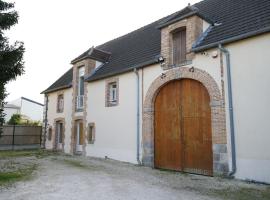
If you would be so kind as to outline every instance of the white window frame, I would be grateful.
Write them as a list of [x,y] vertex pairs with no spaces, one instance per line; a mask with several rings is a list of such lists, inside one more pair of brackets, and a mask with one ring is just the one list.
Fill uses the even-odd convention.
[[117,92],[118,94],[117,82],[111,82],[113,83],[109,83],[109,102],[113,104],[116,104],[117,102],[117,94],[118,96]]
[[109,107],[116,106],[119,104],[119,79],[118,77],[114,77],[107,80],[106,79],[105,88],[105,107]]

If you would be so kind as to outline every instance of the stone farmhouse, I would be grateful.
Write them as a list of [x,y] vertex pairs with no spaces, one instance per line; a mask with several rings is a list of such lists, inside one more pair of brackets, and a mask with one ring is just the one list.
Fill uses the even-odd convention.
[[132,32],[98,46],[92,47],[70,62],[73,66],[62,76],[42,93],[45,95],[44,128],[43,134],[46,148],[73,154],[113,159],[152,167],[213,176],[222,174],[235,177],[239,179],[270,183],[270,106],[270,0],[204,0],[154,22]]

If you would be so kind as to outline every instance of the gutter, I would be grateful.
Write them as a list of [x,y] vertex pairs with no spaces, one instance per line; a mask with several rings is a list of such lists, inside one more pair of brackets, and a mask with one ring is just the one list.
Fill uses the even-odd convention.
[[228,93],[229,112],[230,127],[231,139],[231,148],[232,164],[232,168],[230,172],[228,174],[229,176],[233,176],[236,172],[237,168],[236,167],[236,159],[235,140],[235,130],[234,121],[233,102],[232,94],[231,77],[231,69],[230,56],[230,52],[220,44],[219,45],[218,47],[220,51],[224,53],[226,58],[227,72]]
[[137,95],[136,95],[137,111],[135,112],[137,112],[136,116],[137,114],[136,123],[137,136],[136,139],[137,139],[136,158],[139,165],[141,165],[140,156],[140,97],[139,76],[138,69],[136,68],[134,68],[134,72],[136,76]]
[[47,124],[48,120],[47,118],[48,108],[48,96],[49,95],[45,94],[46,102],[45,107],[45,111],[44,124],[45,122],[44,129],[45,129],[44,132],[43,139],[44,149],[46,148],[46,144],[45,146],[46,140],[47,130],[47,126],[48,122]]

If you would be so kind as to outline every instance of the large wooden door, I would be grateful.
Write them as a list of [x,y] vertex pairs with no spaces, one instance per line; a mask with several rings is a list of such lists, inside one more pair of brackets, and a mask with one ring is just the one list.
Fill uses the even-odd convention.
[[210,99],[207,90],[200,82],[189,79],[181,79],[183,80],[173,81],[164,86],[160,91],[155,100],[155,128],[154,145],[155,167],[159,168],[175,170],[208,175],[212,175],[213,162],[212,153],[211,119]]

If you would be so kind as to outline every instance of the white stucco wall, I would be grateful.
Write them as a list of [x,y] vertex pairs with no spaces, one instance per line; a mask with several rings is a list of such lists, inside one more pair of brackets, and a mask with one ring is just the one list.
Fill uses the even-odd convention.
[[95,143],[86,145],[86,151],[88,156],[102,157],[106,156],[113,159],[135,163],[136,163],[136,89],[136,77],[134,73],[128,73],[123,75],[117,76],[119,79],[119,102],[118,106],[110,107],[105,107],[105,80],[97,81],[91,83],[87,85],[88,92],[87,123],[95,122],[96,130]]
[[[270,111],[268,104],[270,101],[270,93],[268,92],[270,84],[270,68],[269,70],[270,59],[269,55],[270,49],[270,34],[263,35],[233,43],[229,45],[225,46],[230,52],[231,56],[231,63],[232,85],[235,129],[236,141],[236,149],[237,169],[236,178],[253,180],[257,181],[270,183],[270,148],[269,144],[270,138],[270,124],[268,115]],[[220,63],[220,58],[212,58],[212,54],[219,49],[212,49],[202,53],[198,53],[193,61],[193,66],[205,70],[214,78],[221,89]],[[227,78],[226,61],[223,55],[224,69],[224,76],[225,94],[226,118],[228,149],[229,160],[231,160],[230,131],[228,101]]]
[[[64,111],[61,113],[57,113],[57,100],[58,92],[49,93],[48,96],[48,110],[47,114],[48,122],[48,127],[52,127],[54,133],[55,129],[54,124],[54,120],[58,118],[65,118],[65,145],[64,147],[65,153],[70,153],[71,134],[72,118],[72,90],[71,88],[61,91],[64,95]],[[46,149],[53,149],[52,142],[55,138],[53,138],[53,136],[51,141],[49,141],[47,136],[46,141]]]
[[270,82],[270,58],[269,54],[270,50],[270,34],[266,34],[225,46],[230,51],[231,55],[232,86],[233,100],[236,143],[237,172],[235,177],[242,179],[248,179],[270,183],[270,147],[269,143],[270,139],[270,128],[269,117],[270,109],[269,105],[270,99],[270,94],[269,90]]

